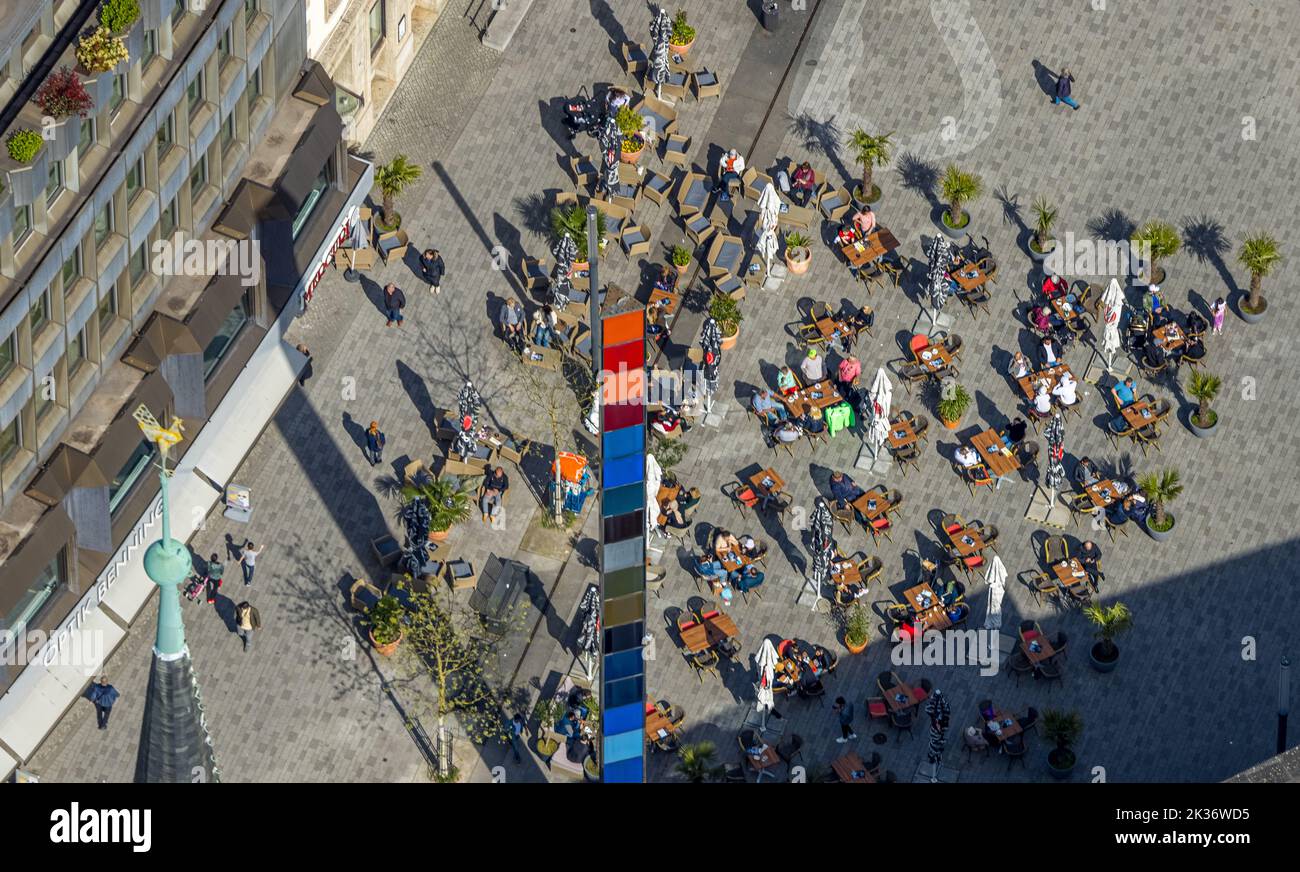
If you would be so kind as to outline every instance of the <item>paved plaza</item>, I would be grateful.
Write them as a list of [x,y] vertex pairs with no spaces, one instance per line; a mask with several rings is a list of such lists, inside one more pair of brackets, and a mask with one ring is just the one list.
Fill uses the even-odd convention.
[[[1226,779],[1272,755],[1277,659],[1295,649],[1298,448],[1292,418],[1295,259],[1283,227],[1297,195],[1296,24],[1286,4],[1124,3],[995,2],[808,0],[806,12],[783,9],[782,31],[767,34],[742,4],[682,0],[700,34],[691,56],[719,74],[723,96],[678,105],[694,164],[714,170],[721,148],[736,147],[761,171],[783,158],[806,159],[836,184],[853,183],[859,169],[828,144],[856,128],[896,134],[895,162],[875,175],[885,195],[876,211],[916,264],[901,289],[879,288],[869,300],[816,228],[811,269],[775,290],[749,292],[738,346],[722,358],[722,426],[693,428],[677,476],[704,493],[694,527],[665,547],[666,585],[646,606],[654,644],[646,691],[686,710],[684,740],[716,742],[720,761],[738,761],[737,730],[754,707],[752,655],[767,636],[825,643],[842,657],[827,689],[858,706],[858,752],[881,751],[885,767],[908,781],[926,755],[925,722],[909,738],[864,722],[862,708],[881,670],[933,681],[951,700],[954,725],[943,764],[963,781],[1046,779],[1044,739],[1033,738],[1023,769],[998,758],[967,763],[958,740],[984,697],[1021,714],[1028,706],[1078,710],[1084,723],[1075,780],[1206,781]],[[364,149],[380,163],[404,152],[425,171],[398,203],[414,248],[439,247],[448,267],[441,296],[430,296],[407,264],[381,265],[353,285],[331,270],[291,336],[314,352],[314,377],[291,395],[235,477],[253,488],[256,515],[248,528],[212,515],[190,544],[203,557],[246,535],[266,546],[251,593],[265,626],[246,655],[230,627],[240,581],[232,563],[218,608],[185,602],[187,633],[225,781],[427,781],[429,767],[386,665],[359,638],[344,594],[349,581],[378,573],[369,540],[400,529],[378,479],[432,453],[433,409],[451,407],[466,376],[480,389],[488,421],[546,443],[550,433],[531,378],[490,326],[505,297],[537,302],[501,264],[549,254],[547,214],[557,192],[574,189],[563,167],[591,138],[569,143],[559,120],[559,99],[595,82],[632,86],[615,57],[622,40],[649,41],[647,6],[632,0],[538,0],[503,55],[480,46],[475,29],[448,6]],[[1231,311],[1223,335],[1209,338],[1208,370],[1223,377],[1218,434],[1203,440],[1174,422],[1156,453],[1116,453],[1103,434],[1110,398],[1087,384],[1082,416],[1066,421],[1066,469],[1085,454],[1115,473],[1178,469],[1185,483],[1172,540],[1158,544],[1137,529],[1115,542],[1084,524],[1065,533],[1098,541],[1106,557],[1102,601],[1124,601],[1136,616],[1117,671],[1103,675],[1088,668],[1090,627],[1078,612],[1037,605],[1015,576],[1039,566],[1034,536],[1045,528],[1023,519],[1034,487],[1017,481],[973,497],[951,469],[951,453],[964,438],[1024,411],[1004,372],[1011,351],[1031,348],[1018,310],[1038,275],[1023,246],[1032,200],[1041,194],[1061,207],[1056,236],[1123,238],[1133,226],[1158,218],[1180,227],[1186,246],[1167,264],[1166,301],[1181,312],[1236,293],[1250,279],[1234,260],[1242,237],[1261,230],[1283,239],[1287,260],[1265,284],[1272,308],[1263,324],[1247,325]],[[998,526],[1009,576],[1002,630],[1031,618],[1072,638],[1064,682],[1051,688],[958,666],[892,667],[878,617],[867,652],[850,657],[822,607],[796,602],[809,560],[804,531],[770,516],[740,516],[718,489],[756,464],[775,466],[806,513],[834,470],[902,490],[907,508],[890,542],[836,529],[842,550],[879,554],[886,568],[866,602],[889,600],[918,576],[918,555],[936,555],[935,519],[948,511]],[[875,332],[856,346],[866,377],[902,356],[914,322],[942,169],[951,161],[983,177],[986,193],[969,211],[1002,267],[989,312],[974,320],[954,299],[946,310],[966,347],[960,380],[976,400],[955,434],[933,423],[919,472],[854,470],[861,442],[855,432],[775,457],[742,405],[800,352],[782,326],[795,320],[800,299],[869,302],[876,310]],[[492,553],[530,562],[542,585],[532,598],[527,648],[510,670],[518,686],[547,689],[571,666],[575,604],[594,573],[585,561],[596,526],[587,514],[576,553],[546,530],[517,470],[509,469],[515,490],[501,531],[470,518],[450,540],[479,565]],[[702,596],[686,567],[713,524],[766,537],[775,547],[761,596],[729,607],[741,633],[743,664],[699,681],[678,650],[672,616]],[[28,766],[47,781],[131,780],[154,625],[151,605],[106,668],[122,695],[109,732],[96,731],[88,702],[72,708]],[[652,230],[652,256],[630,261],[612,244],[600,278],[644,294],[644,275],[684,233],[670,206],[642,201],[635,215]],[[844,750],[830,704],[781,699],[782,729],[805,737],[804,762],[811,776]],[[1081,111],[1051,105],[1040,67],[1074,70]],[[385,327],[379,289],[389,280],[404,286],[411,302],[403,328]],[[463,748],[457,761],[465,778],[488,779],[504,750]],[[362,458],[359,434],[375,418],[389,436],[382,468]],[[685,310],[673,326],[670,364],[697,340],[700,313]],[[506,778],[540,781],[553,776],[532,756]],[[936,417],[894,379],[894,407]],[[678,779],[671,754],[651,756],[651,779]],[[1141,388],[1185,406],[1179,385],[1139,380]],[[976,627],[984,619],[986,586],[976,579],[968,592]],[[1066,359],[1081,376],[1092,350],[1076,342]],[[658,155],[641,162],[667,173]]]

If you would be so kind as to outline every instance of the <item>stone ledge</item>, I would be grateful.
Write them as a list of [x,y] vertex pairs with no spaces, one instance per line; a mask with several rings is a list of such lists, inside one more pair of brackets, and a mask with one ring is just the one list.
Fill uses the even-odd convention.
[[532,0],[499,0],[503,7],[497,10],[490,21],[482,37],[482,44],[497,51],[505,51],[532,4]]

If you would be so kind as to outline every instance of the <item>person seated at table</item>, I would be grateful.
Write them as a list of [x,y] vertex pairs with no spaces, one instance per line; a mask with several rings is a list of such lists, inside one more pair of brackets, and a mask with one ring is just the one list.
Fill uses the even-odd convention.
[[780,688],[789,689],[794,686],[798,679],[798,673],[794,668],[792,663],[786,659],[778,663],[774,671],[773,684],[773,688]]
[[802,675],[802,679],[796,688],[796,692],[800,698],[808,699],[824,693],[825,688],[820,679],[810,670],[805,670]]
[[1051,414],[1052,410],[1052,398],[1048,390],[1045,381],[1038,384],[1033,403],[1033,411],[1040,417],[1045,417]]
[[824,357],[818,353],[817,348],[809,348],[806,356],[800,364],[800,370],[803,375],[805,385],[811,385],[823,380],[826,374]]
[[869,206],[861,210],[855,211],[851,219],[851,223],[854,228],[864,240],[875,228],[877,223],[874,213]]
[[818,676],[830,671],[835,661],[831,655],[823,646],[815,645],[809,662],[815,666]]
[[755,393],[752,402],[752,408],[767,425],[771,426],[788,419],[788,413],[783,404],[777,401],[769,389],[764,389]]
[[799,196],[799,205],[806,207],[812,196],[815,188],[816,175],[809,162],[805,161],[796,168],[791,179],[792,192]]
[[1025,440],[1027,433],[1027,424],[1022,417],[1017,416],[1008,426],[1006,434],[1006,439],[1009,443],[1008,447],[1014,448],[1019,445]]
[[765,577],[764,572],[754,565],[749,564],[734,572],[730,580],[732,585],[737,589],[743,592],[747,592],[763,584]]
[[928,559],[921,559],[921,569],[920,584],[933,585],[938,577],[938,573],[939,569],[938,564]]
[[684,515],[690,512],[701,501],[701,494],[698,488],[692,487],[680,494],[678,499],[681,511]]
[[792,420],[798,425],[803,432],[816,434],[821,433],[825,430],[825,426],[824,415],[821,409],[814,407],[810,407],[804,414]]
[[837,508],[843,509],[866,493],[856,484],[852,478],[840,471],[835,471],[831,475],[829,485],[832,498],[835,502]]
[[660,506],[663,518],[662,525],[679,529],[689,528],[690,523],[686,518],[680,504],[677,499],[671,498],[661,502]]
[[1072,406],[1078,402],[1077,391],[1077,382],[1068,370],[1060,374],[1056,385],[1051,392],[1063,406]]
[[1061,362],[1061,346],[1058,340],[1051,336],[1045,336],[1038,349],[1039,366],[1040,370],[1048,369]]
[[721,558],[731,555],[740,555],[740,544],[737,538],[730,531],[719,528],[714,531],[712,539],[712,546],[714,555]]
[[1035,306],[1030,309],[1029,316],[1031,323],[1036,331],[1042,334],[1047,334],[1051,333],[1053,329],[1052,312],[1048,306]]
[[659,271],[654,280],[654,289],[667,292],[675,292],[678,279],[678,274],[675,268],[666,264],[661,266]]
[[717,648],[718,652],[729,659],[733,658],[740,653],[740,644],[738,640],[732,637],[728,637],[717,644]]
[[1166,363],[1169,356],[1163,346],[1155,342],[1148,342],[1143,353],[1143,359],[1145,364],[1148,369],[1156,370],[1162,368]]
[[1093,462],[1090,458],[1085,456],[1077,464],[1074,471],[1074,477],[1077,484],[1081,487],[1087,487],[1101,480],[1101,478]]
[[720,192],[720,201],[728,203],[731,199],[729,189],[730,182],[741,183],[741,177],[745,170],[745,161],[734,148],[723,154],[719,162],[720,178],[716,191]]
[[1205,318],[1197,312],[1193,311],[1187,315],[1185,322],[1185,330],[1189,337],[1198,337],[1203,334],[1207,330],[1209,325]]
[[950,579],[947,582],[932,586],[942,602],[945,606],[951,606],[963,595],[964,591],[957,581]]
[[535,311],[532,317],[532,331],[531,335],[533,344],[545,348],[550,348],[554,328],[558,319],[548,304]]
[[720,561],[703,556],[697,556],[694,561],[693,569],[695,573],[702,577],[720,582],[726,582],[729,574]]
[[789,395],[799,390],[800,384],[792,369],[788,366],[782,366],[777,373],[777,390],[783,395]]
[[1161,313],[1164,307],[1161,292],[1160,286],[1155,284],[1148,284],[1147,291],[1143,296],[1143,310],[1153,319]]
[[991,745],[982,733],[980,729],[974,726],[967,727],[963,735],[963,739],[965,746],[973,752],[980,752],[987,751]]
[[977,451],[973,447],[966,445],[962,445],[954,452],[954,458],[961,468],[965,469],[970,468],[980,463],[980,457]]
[[1042,291],[1045,297],[1049,300],[1066,295],[1068,291],[1068,283],[1060,276],[1049,274],[1044,280],[1042,284]]
[[739,538],[740,552],[743,556],[751,560],[758,558],[762,553],[760,546],[753,536],[746,534],[742,534]]
[[1032,370],[1030,361],[1024,353],[1017,351],[1014,355],[1008,368],[1008,372],[1011,377],[1016,380],[1028,376]]
[[861,374],[862,368],[861,361],[855,356],[851,354],[841,360],[836,370],[836,385],[846,397],[855,387],[856,382]]
[[1134,381],[1131,377],[1127,377],[1112,387],[1112,394],[1118,407],[1122,408],[1133,403],[1136,398],[1136,390]]
[[1079,554],[1079,560],[1088,574],[1094,591],[1099,591],[1099,585],[1104,579],[1104,574],[1101,567],[1101,550],[1092,540],[1085,542]]
[[788,420],[779,422],[772,430],[770,435],[775,442],[787,444],[797,441],[802,438],[803,432],[799,424],[794,421]]
[[1196,362],[1203,360],[1206,355],[1206,348],[1202,339],[1198,337],[1194,338],[1189,338],[1181,351],[1181,358]]

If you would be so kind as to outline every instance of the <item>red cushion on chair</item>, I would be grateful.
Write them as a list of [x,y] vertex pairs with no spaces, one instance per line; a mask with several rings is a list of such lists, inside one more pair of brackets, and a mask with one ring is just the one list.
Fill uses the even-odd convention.
[[882,517],[872,521],[872,526],[877,529],[883,529],[890,526],[890,522],[888,518]]
[[720,610],[714,609],[700,616],[702,620],[707,620],[716,617],[720,614]]
[[868,702],[868,716],[873,718],[886,716],[888,712],[885,702],[881,699],[870,699]]
[[928,698],[928,694],[923,687],[918,687],[913,690],[914,697],[919,701],[923,701]]
[[957,532],[958,530],[962,529],[960,524],[955,524],[955,523],[946,528],[946,532],[951,533]]
[[1030,629],[1022,633],[1022,640],[1028,641],[1038,637],[1038,631]]
[[964,558],[965,565],[973,568],[982,565],[984,561],[983,555],[974,555]]
[[697,625],[695,621],[691,621],[679,626],[679,631],[684,631],[692,628]]
[[784,657],[788,648],[794,646],[794,640],[790,639],[785,639],[777,647],[778,654]]
[[653,714],[656,710],[656,706],[651,702],[647,701],[645,705],[645,714]]
[[752,488],[746,488],[736,493],[736,499],[748,506],[754,505],[759,499]]

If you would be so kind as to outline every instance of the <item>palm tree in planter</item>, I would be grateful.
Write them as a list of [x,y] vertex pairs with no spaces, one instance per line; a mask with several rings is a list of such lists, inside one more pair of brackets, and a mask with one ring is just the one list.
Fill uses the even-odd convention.
[[[578,250],[578,257],[574,265],[575,269],[585,268],[589,261],[587,230],[587,214],[585,209],[576,203],[569,206],[559,207],[552,210],[550,220],[553,242],[557,241],[567,232],[575,242]],[[599,254],[603,254],[606,242],[606,217],[603,212],[597,211],[596,218]]]
[[1058,215],[1058,209],[1047,201],[1045,197],[1040,196],[1032,203],[1032,209],[1034,216],[1034,232],[1029,243],[1031,256],[1036,260],[1044,259],[1055,247],[1055,240],[1051,232]]
[[983,183],[980,177],[972,173],[964,172],[954,165],[948,165],[941,182],[941,189],[943,196],[948,202],[948,208],[942,212],[941,228],[949,237],[960,238],[968,229],[971,217],[964,211],[964,207],[978,198],[983,192]]
[[1091,665],[1097,670],[1103,672],[1113,671],[1121,653],[1114,641],[1115,637],[1131,629],[1133,625],[1133,615],[1125,604],[1117,602],[1110,606],[1105,606],[1095,603],[1088,605],[1083,611],[1085,617],[1095,625],[1097,641],[1090,650]]
[[394,210],[394,201],[408,186],[421,177],[422,169],[419,165],[411,163],[405,155],[399,153],[388,163],[375,168],[375,181],[380,191],[382,199],[380,229],[385,232],[399,229],[402,217]]
[[1139,253],[1145,253],[1149,266],[1149,273],[1139,273],[1139,277],[1151,283],[1159,285],[1165,281],[1166,271],[1158,265],[1159,261],[1174,256],[1180,249],[1183,242],[1176,229],[1168,223],[1159,221],[1150,221],[1134,233],[1131,239],[1132,244],[1137,248]]
[[1078,713],[1073,711],[1048,710],[1043,713],[1043,731],[1045,736],[1056,745],[1047,755],[1049,769],[1054,778],[1061,780],[1069,777],[1076,763],[1076,755],[1071,746],[1077,741],[1083,727],[1082,719]]
[[437,542],[445,540],[451,527],[468,519],[471,509],[469,492],[449,479],[424,479],[417,483],[404,485],[400,492],[405,504],[422,500],[429,510],[429,540]]
[[937,393],[936,412],[947,429],[956,430],[962,418],[974,399],[963,386],[954,381],[948,384],[941,385],[932,382]]
[[718,323],[722,337],[722,350],[728,350],[734,346],[738,338],[739,328],[740,323],[743,319],[738,303],[727,294],[715,293],[709,302],[709,313]]
[[785,249],[784,257],[787,268],[791,274],[802,274],[807,272],[811,261],[811,240],[803,233],[793,231],[784,235]]
[[1211,434],[1217,426],[1217,413],[1209,407],[1221,390],[1222,382],[1219,377],[1211,374],[1193,370],[1188,381],[1187,394],[1198,401],[1198,405],[1188,418],[1192,431],[1199,437],[1205,437]]
[[886,167],[892,159],[892,132],[878,136],[872,136],[860,128],[856,128],[850,135],[849,145],[855,162],[862,167],[862,176],[860,184],[853,192],[854,199],[860,203],[871,206],[881,199],[881,189],[873,184],[873,171],[875,167]]
[[1274,238],[1266,234],[1260,233],[1245,239],[1238,253],[1238,260],[1251,274],[1250,290],[1247,299],[1239,303],[1239,309],[1244,320],[1253,323],[1261,319],[1267,310],[1267,301],[1261,294],[1262,279],[1270,274],[1283,259],[1279,251],[1279,244]]
[[1139,479],[1137,483],[1151,507],[1151,512],[1143,519],[1143,524],[1148,533],[1158,541],[1163,541],[1169,537],[1175,524],[1175,516],[1166,510],[1166,504],[1174,500],[1181,495],[1183,489],[1178,472],[1172,469],[1157,473],[1151,473]]
[[715,764],[716,748],[714,742],[702,741],[697,743],[683,745],[678,751],[677,771],[691,783],[700,783],[717,778],[723,767]]

